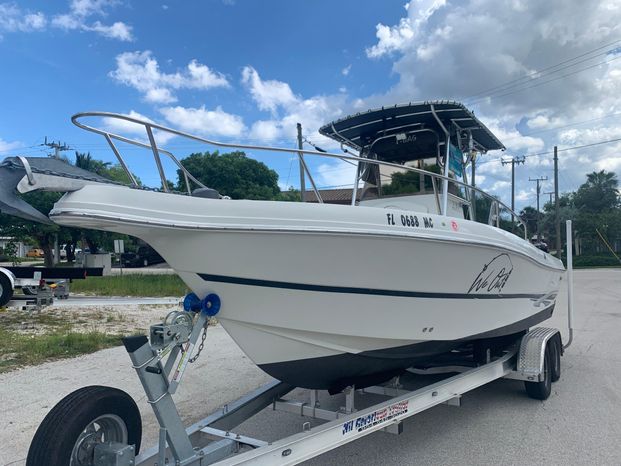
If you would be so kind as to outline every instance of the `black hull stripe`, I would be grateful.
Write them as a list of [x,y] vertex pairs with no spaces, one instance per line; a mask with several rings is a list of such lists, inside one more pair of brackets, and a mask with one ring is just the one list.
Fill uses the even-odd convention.
[[535,300],[544,297],[546,294],[480,294],[458,293],[428,292],[394,290],[367,288],[331,286],[275,281],[198,273],[198,275],[205,281],[242,285],[285,289],[318,292],[372,295],[402,297],[436,299],[522,299],[527,298]]

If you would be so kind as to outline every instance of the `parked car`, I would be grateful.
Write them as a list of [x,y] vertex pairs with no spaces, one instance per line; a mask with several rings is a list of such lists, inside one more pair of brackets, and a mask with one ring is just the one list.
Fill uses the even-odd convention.
[[127,267],[143,267],[164,262],[164,260],[152,247],[145,245],[138,248],[136,252],[126,252],[121,254],[123,265]]
[[39,258],[44,257],[44,252],[42,249],[38,248],[32,248],[26,253],[26,257],[28,257]]

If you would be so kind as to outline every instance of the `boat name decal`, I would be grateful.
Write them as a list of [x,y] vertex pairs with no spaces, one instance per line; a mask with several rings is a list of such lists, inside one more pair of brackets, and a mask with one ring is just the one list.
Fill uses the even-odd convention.
[[[400,219],[401,225],[407,227],[413,227],[434,228],[433,219],[430,217],[426,217],[424,216],[419,219],[419,217],[415,215],[399,215],[397,214]],[[386,213],[388,226],[394,226],[398,224],[395,220],[395,214],[391,213]]]
[[510,257],[505,252],[494,257],[491,261],[484,265],[482,270],[477,276],[470,287],[467,293],[482,291],[492,292],[495,291],[500,293],[506,284],[513,270],[513,266]]
[[409,403],[406,399],[405,401],[401,401],[377,410],[371,413],[346,422],[343,424],[342,431],[342,436],[353,432],[361,432],[378,425],[389,421],[408,412]]

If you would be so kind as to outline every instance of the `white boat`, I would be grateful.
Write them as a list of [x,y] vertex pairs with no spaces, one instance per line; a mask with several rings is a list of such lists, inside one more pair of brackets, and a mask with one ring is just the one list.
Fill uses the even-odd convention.
[[[225,144],[212,141],[120,115],[97,113],[77,114],[73,119],[79,126],[104,135],[125,167],[112,140],[130,140],[79,122],[84,117],[114,117],[145,125],[151,143],[131,142],[152,149],[159,167],[159,156],[168,154],[182,168],[175,157],[155,145],[153,129],[221,146],[298,153],[305,168],[304,155],[328,156],[359,163],[350,205],[240,200],[225,199],[202,186],[196,197],[128,187],[85,178],[74,171],[64,189],[58,179],[60,169],[39,170],[35,159],[4,161],[21,192],[51,188],[67,192],[50,213],[50,220],[59,224],[130,234],[150,243],[200,298],[215,292],[223,302],[217,318],[243,351],[264,371],[295,386],[338,391],[349,385],[361,387],[388,379],[411,366],[423,366],[466,345],[486,343],[485,347],[520,336],[530,327],[551,317],[564,271],[562,262],[517,236],[498,228],[505,205],[493,199],[489,225],[465,219],[474,212],[471,200],[475,188],[451,178],[451,162],[444,163],[452,146],[458,149],[461,168],[471,160],[472,154],[504,147],[465,107],[453,102],[427,102],[373,110],[323,126],[321,132],[358,151],[360,156]],[[442,195],[434,181],[432,193],[382,198],[382,168],[403,169],[403,161],[435,157],[444,169],[443,176],[411,167],[405,168],[443,183]],[[3,204],[16,214],[24,207],[13,200]],[[321,197],[313,182],[314,197]]]

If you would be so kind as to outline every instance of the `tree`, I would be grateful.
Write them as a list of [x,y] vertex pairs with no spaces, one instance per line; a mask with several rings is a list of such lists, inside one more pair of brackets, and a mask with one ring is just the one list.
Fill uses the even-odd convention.
[[531,206],[527,206],[519,213],[520,217],[525,224],[529,235],[531,238],[537,231],[537,220],[541,221],[544,215]]
[[[270,169],[263,163],[247,157],[244,152],[236,152],[220,154],[216,151],[212,153],[194,153],[181,161],[184,167],[206,186],[217,190],[220,194],[229,196],[234,199],[260,199],[267,200],[274,199],[280,192],[278,185],[278,176],[276,172]],[[178,180],[177,189],[181,191],[187,191],[182,171],[178,170]]]
[[619,205],[618,180],[615,173],[602,170],[599,172],[593,172],[587,175],[587,181],[579,187],[574,197],[574,203],[577,208],[585,212],[602,213],[617,208]]
[[[84,240],[92,252],[96,252],[101,246],[111,247],[114,238],[127,238],[127,236],[107,232],[42,224],[0,214],[0,228],[5,235],[13,237],[18,240],[37,245],[44,251],[45,266],[53,266],[53,248],[56,237],[60,243],[67,243],[67,260],[71,262],[74,258],[75,246],[79,240]],[[82,153],[76,152],[76,166],[91,171],[111,180],[123,183],[129,182],[129,178],[120,165],[114,165],[92,158],[90,153]],[[34,191],[22,195],[23,199],[45,215],[50,212],[54,204],[61,197],[63,193]]]
[[[0,217],[0,228],[4,235],[11,236],[18,240],[29,242],[33,242],[44,251],[44,259],[45,265],[49,267],[53,265],[53,257],[52,252],[56,235],[64,233],[58,225],[52,225],[42,224],[2,214]],[[41,212],[47,215],[52,208],[54,204],[62,195],[61,193],[47,192],[31,192],[23,195],[24,200]]]

